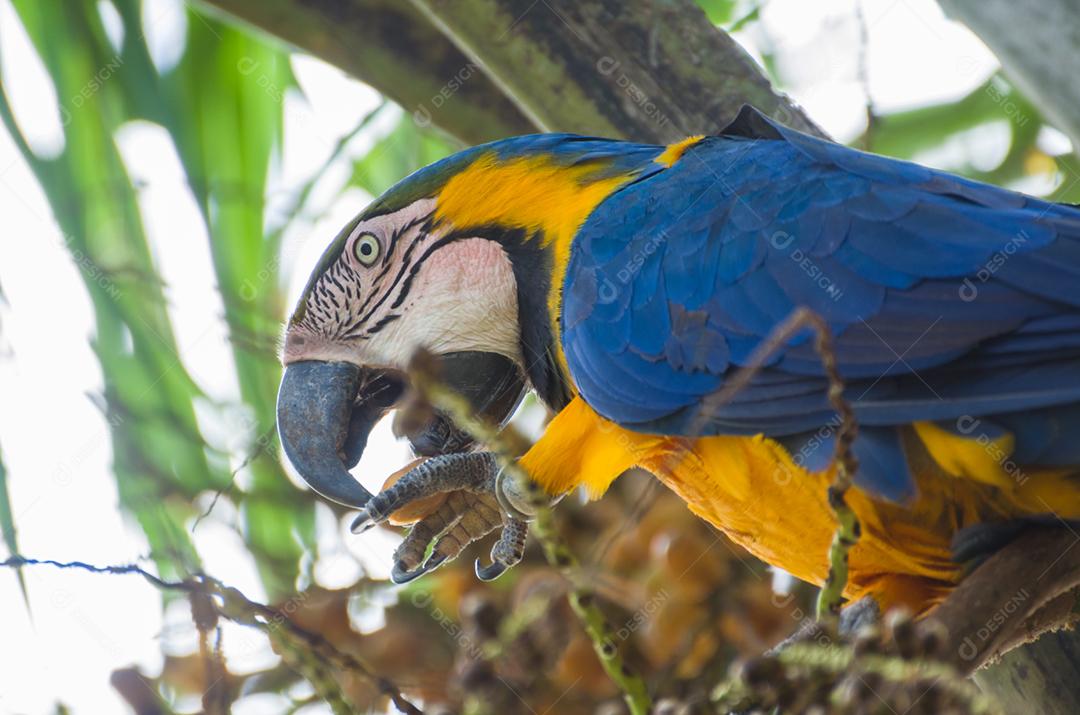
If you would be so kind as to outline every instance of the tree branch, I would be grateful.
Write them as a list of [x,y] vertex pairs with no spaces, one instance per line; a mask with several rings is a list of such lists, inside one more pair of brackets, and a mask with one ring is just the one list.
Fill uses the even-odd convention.
[[288,41],[363,80],[410,111],[420,123],[431,121],[469,144],[543,129],[665,143],[696,133],[715,133],[734,117],[740,105],[749,103],[793,128],[823,134],[785,95],[775,92],[759,67],[735,41],[711,24],[692,0],[663,3],[635,0],[616,5],[598,0],[572,3],[549,0],[416,0],[412,3],[394,0],[200,0]]
[[469,56],[476,59],[490,76],[542,129],[663,143],[680,140],[689,134],[718,132],[746,102],[796,129],[822,134],[809,118],[786,97],[774,91],[762,71],[737,43],[709,22],[700,8],[690,0],[675,0],[663,3],[639,0],[614,3],[595,0],[573,3],[547,0],[413,0]]
[[216,8],[285,40],[359,78],[412,113],[420,123],[431,122],[465,142],[475,144],[507,136],[535,132],[538,128],[464,55],[405,0],[201,0],[204,6]]
[[948,642],[954,646],[945,659],[962,672],[970,673],[1007,651],[1050,629],[1073,623],[1078,615],[1074,609],[1080,585],[1080,541],[1070,529],[1032,529],[992,556],[961,583],[924,621],[922,628],[927,631],[943,626],[949,633]]

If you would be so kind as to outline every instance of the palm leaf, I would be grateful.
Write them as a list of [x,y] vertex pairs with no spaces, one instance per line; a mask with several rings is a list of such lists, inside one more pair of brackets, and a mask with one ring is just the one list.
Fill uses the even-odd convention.
[[0,86],[0,117],[41,184],[92,301],[97,329],[91,344],[102,366],[105,388],[100,403],[110,425],[115,472],[122,504],[136,517],[148,539],[160,573],[166,577],[179,577],[199,568],[199,559],[183,527],[193,495],[223,482],[224,476],[210,466],[196,420],[193,401],[200,393],[181,362],[141,220],[135,192],[112,137],[127,116],[127,103],[116,82],[100,82],[96,91],[86,92],[87,82],[118,62],[94,5],[73,4],[56,13],[51,5],[19,0],[14,6],[56,87],[58,98],[83,98],[78,109],[65,107],[64,150],[54,157],[39,156],[27,145]]

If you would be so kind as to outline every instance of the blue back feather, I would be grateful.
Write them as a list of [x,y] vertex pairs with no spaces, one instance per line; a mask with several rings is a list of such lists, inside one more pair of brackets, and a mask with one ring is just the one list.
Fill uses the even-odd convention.
[[[614,193],[593,212],[576,237],[565,279],[561,337],[572,377],[585,400],[601,414],[635,431],[686,435],[702,405],[796,307],[806,306],[825,318],[835,334],[838,363],[864,431],[855,449],[863,462],[860,484],[895,500],[910,496],[912,486],[900,449],[897,427],[922,419],[949,423],[969,414],[991,419],[1024,439],[1017,452],[1038,464],[1067,457],[1080,463],[1080,442],[1063,428],[1080,422],[1080,211],[902,161],[864,153],[786,129],[747,109],[727,132],[694,145],[671,168],[656,171]],[[807,333],[791,341],[738,397],[706,417],[704,434],[768,434],[795,446],[832,419],[819,357]],[[1044,437],[1053,426],[1060,438]]]

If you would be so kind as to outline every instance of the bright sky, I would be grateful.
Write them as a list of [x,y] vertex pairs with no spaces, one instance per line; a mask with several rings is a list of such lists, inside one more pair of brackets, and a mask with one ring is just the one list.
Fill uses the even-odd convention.
[[[43,195],[6,133],[0,131],[0,212],[5,224],[0,246],[0,283],[10,305],[0,305],[0,443],[7,466],[21,547],[25,555],[106,564],[128,563],[149,551],[138,528],[119,514],[106,424],[86,395],[102,392],[101,374],[88,342],[94,331],[89,301]],[[184,606],[161,617],[159,593],[136,577],[106,577],[39,567],[26,570],[33,619],[29,618],[11,571],[0,572],[0,713],[46,713],[60,700],[79,713],[101,714],[127,711],[108,683],[112,670],[136,664],[150,675],[160,671],[163,651],[180,655],[195,649],[195,633]],[[204,229],[165,130],[146,124],[125,127],[118,143],[141,192],[142,206],[185,363],[197,381],[216,401],[237,399],[231,365]],[[967,29],[946,20],[933,0],[864,0],[867,81],[876,107],[881,113],[958,98],[985,80],[997,67],[995,59]],[[862,130],[865,97],[857,73],[860,31],[853,0],[770,0],[762,14],[763,26],[794,96],[825,129],[842,140]],[[375,91],[317,60],[296,55],[293,65],[308,100],[287,96],[284,157],[270,193],[272,204],[286,198],[323,162],[337,139],[379,102]],[[20,121],[37,148],[59,147],[62,141],[55,96],[7,0],[0,0],[0,52],[7,86]],[[226,502],[194,534],[209,571],[257,598],[265,596],[237,535],[228,526],[234,515]],[[331,203],[327,219],[289,235],[282,266],[295,297],[326,243],[369,199],[356,190]],[[146,28],[159,67],[175,63],[181,48],[184,18],[179,0],[147,1]],[[275,660],[260,635],[231,626],[225,632],[226,656],[233,670],[257,670]],[[357,473],[384,475],[401,464],[407,453],[382,424]],[[363,537],[346,537],[349,551],[374,573],[387,573],[392,539],[376,530]],[[357,574],[356,560],[344,553],[321,562],[317,576],[327,587],[348,584]],[[237,715],[282,712],[288,702],[273,696],[253,696],[237,702]],[[953,153],[1004,151],[1004,135],[991,133],[949,149]],[[322,182],[316,197],[325,204],[348,175],[349,166],[341,162]],[[753,53],[768,48],[758,26],[738,37]],[[331,545],[339,527],[326,510],[319,523]],[[359,137],[351,153],[361,155],[374,139],[372,133]],[[388,112],[382,130],[394,121]]]

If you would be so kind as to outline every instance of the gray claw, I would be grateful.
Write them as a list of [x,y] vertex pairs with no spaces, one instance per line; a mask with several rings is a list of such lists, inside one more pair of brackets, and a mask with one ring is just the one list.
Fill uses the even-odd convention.
[[351,532],[355,534],[362,534],[377,525],[377,521],[370,516],[364,511],[354,519],[350,527]]
[[420,566],[412,571],[408,571],[401,560],[396,562],[391,572],[391,581],[397,585],[402,585],[410,582],[436,569],[444,563],[448,558],[442,554],[433,554]]
[[405,584],[423,575],[423,568],[421,567],[411,572],[407,570],[403,563],[399,560],[394,566],[391,572],[391,580],[394,584],[401,585]]
[[477,558],[474,564],[474,571],[477,578],[482,581],[487,582],[493,581],[498,578],[508,570],[508,566],[499,562],[495,561],[486,566],[482,566],[480,558]]
[[419,567],[413,571],[408,571],[405,567],[403,563],[399,561],[394,566],[391,572],[391,581],[397,585],[404,585],[422,576],[427,572],[424,566]]
[[523,558],[528,528],[527,522],[514,518],[509,518],[506,522],[500,535],[491,552],[492,563],[486,566],[482,566],[478,558],[474,565],[474,570],[478,579],[482,581],[492,581],[499,577]]

